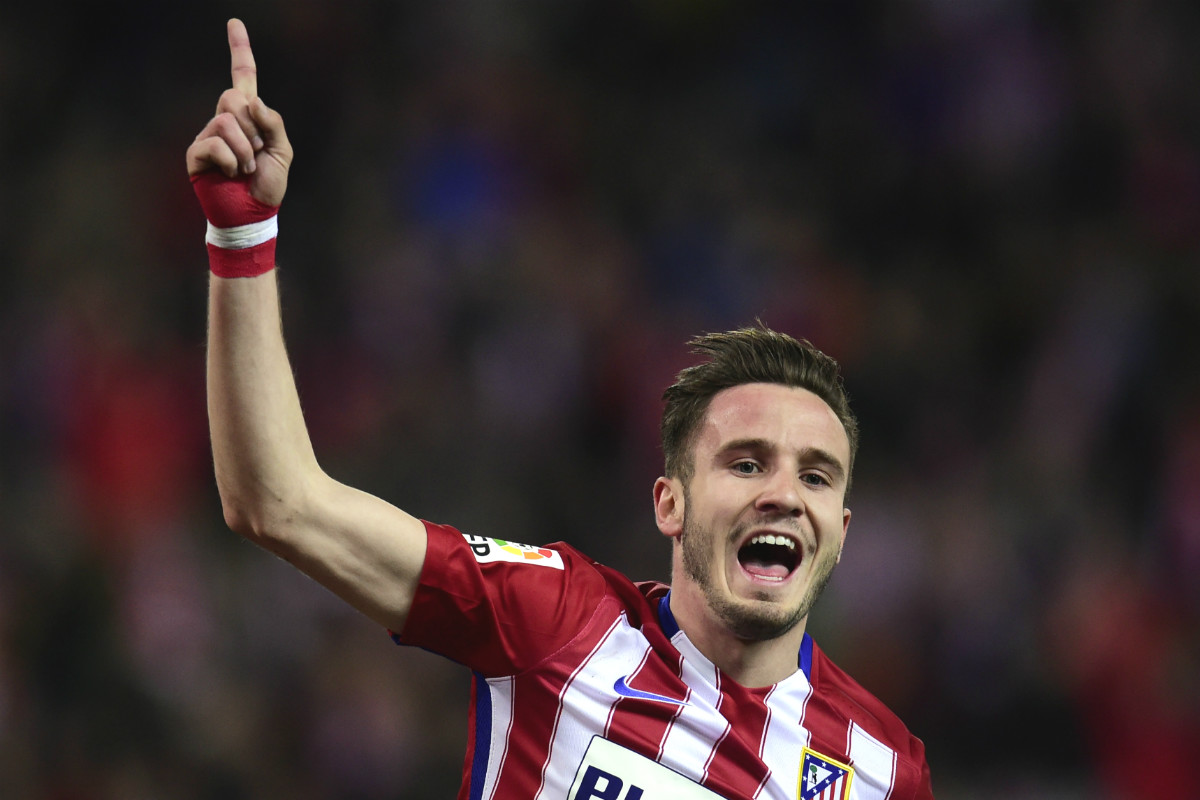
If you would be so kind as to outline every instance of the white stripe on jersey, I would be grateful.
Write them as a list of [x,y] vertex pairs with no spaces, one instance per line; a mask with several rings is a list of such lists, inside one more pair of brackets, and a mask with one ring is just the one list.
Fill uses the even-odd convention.
[[[612,709],[619,698],[612,689],[617,680],[630,674],[641,664],[650,645],[643,635],[629,624],[623,611],[601,642],[584,661],[564,687],[559,696],[559,714],[543,773],[543,780],[536,799],[562,798],[571,785],[582,754],[595,733],[604,731]],[[567,753],[565,757],[554,758],[558,752]]]
[[851,784],[851,800],[888,800],[895,780],[896,760],[895,752],[856,724],[851,722],[848,735],[848,749],[851,761],[855,768],[855,776]]
[[721,739],[728,733],[729,725],[718,710],[721,699],[718,670],[694,646],[680,631],[672,640],[683,656],[682,678],[690,688],[687,700],[690,705],[683,707],[670,726],[662,748],[661,763],[699,783],[705,778],[711,757]]
[[[799,783],[802,760],[798,755],[811,741],[811,733],[801,725],[808,701],[812,695],[812,687],[803,673],[798,672],[773,688],[765,700],[770,714],[764,739],[762,757],[771,772],[768,778],[766,798],[770,800],[793,800]],[[786,691],[791,686],[802,687]],[[759,796],[764,797],[760,788]]]

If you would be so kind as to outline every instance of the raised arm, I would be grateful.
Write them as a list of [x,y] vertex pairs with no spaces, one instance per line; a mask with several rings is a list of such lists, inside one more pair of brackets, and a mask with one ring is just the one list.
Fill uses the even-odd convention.
[[[256,68],[246,29],[239,20],[230,20],[228,27],[233,86],[222,95],[214,115],[187,151],[187,167],[210,223],[209,241],[213,274],[210,280],[207,378],[208,411],[216,477],[226,521],[232,529],[289,561],[373,619],[394,630],[401,630],[419,578],[427,544],[421,521],[382,500],[333,480],[317,465],[284,345],[271,239],[267,249],[259,239],[273,235],[274,209],[283,200],[292,154],[281,117],[258,99]],[[254,268],[254,258],[271,259]]]

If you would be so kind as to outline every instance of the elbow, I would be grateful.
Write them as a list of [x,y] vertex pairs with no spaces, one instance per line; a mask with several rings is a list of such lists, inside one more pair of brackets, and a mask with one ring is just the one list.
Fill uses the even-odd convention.
[[294,546],[296,537],[310,526],[314,513],[314,498],[321,497],[328,480],[320,471],[293,474],[281,479],[269,481],[257,474],[229,473],[217,468],[216,475],[224,521],[231,530],[253,543],[277,554],[286,554]]
[[294,519],[295,514],[286,512],[285,504],[278,500],[270,501],[251,499],[222,491],[221,496],[222,511],[225,523],[231,530],[244,538],[269,550],[277,550],[285,538],[288,519]]
[[225,523],[229,529],[246,538],[255,538],[255,516],[249,512],[245,505],[231,500],[222,495],[222,510]]

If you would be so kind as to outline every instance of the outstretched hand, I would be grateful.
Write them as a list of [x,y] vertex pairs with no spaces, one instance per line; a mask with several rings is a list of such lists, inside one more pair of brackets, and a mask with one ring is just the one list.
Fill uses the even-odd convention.
[[187,150],[187,173],[194,177],[210,170],[217,170],[230,179],[244,179],[251,194],[258,202],[277,207],[283,199],[293,152],[280,115],[266,106],[258,96],[256,65],[245,25],[239,19],[230,19],[227,25],[231,62],[232,87],[221,95],[215,114]]

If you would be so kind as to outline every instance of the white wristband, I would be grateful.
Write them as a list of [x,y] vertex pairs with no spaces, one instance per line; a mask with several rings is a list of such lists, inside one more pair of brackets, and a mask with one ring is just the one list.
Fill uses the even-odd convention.
[[264,243],[276,237],[278,233],[278,215],[274,215],[269,218],[260,222],[228,228],[217,228],[209,221],[207,229],[206,242],[216,247],[224,249],[244,249]]

